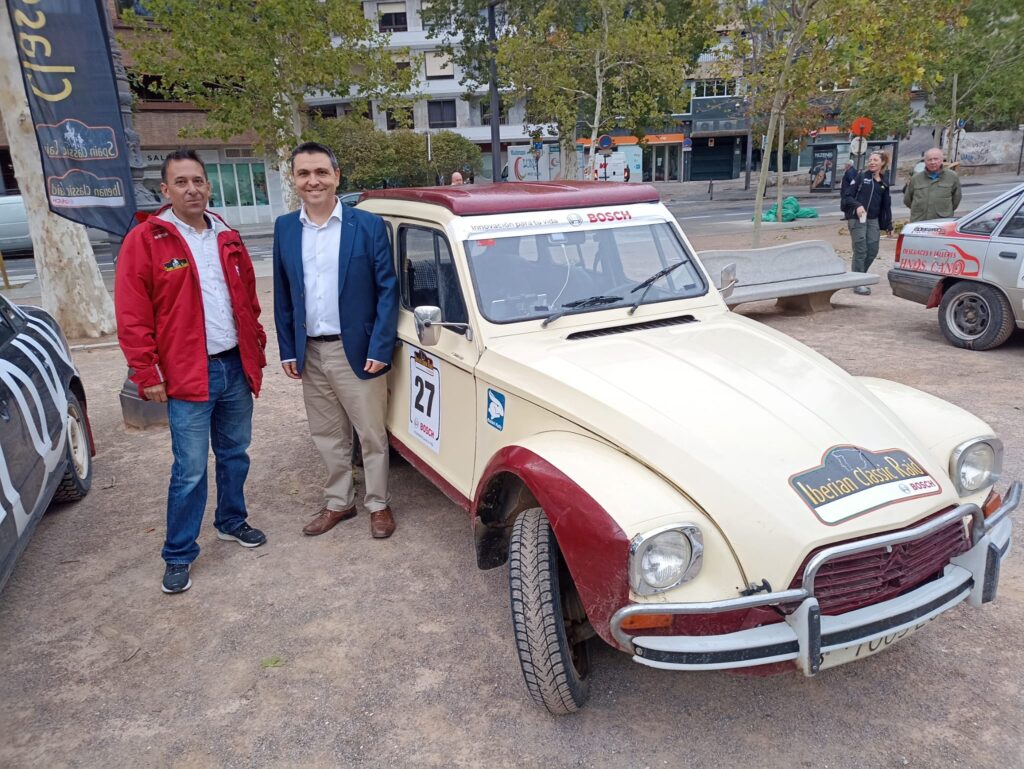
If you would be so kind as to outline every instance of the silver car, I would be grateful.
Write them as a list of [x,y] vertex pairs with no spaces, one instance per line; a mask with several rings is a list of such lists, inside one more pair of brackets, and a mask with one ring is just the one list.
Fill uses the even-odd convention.
[[32,251],[33,245],[29,232],[27,218],[23,200],[21,195],[0,196],[0,249],[5,255]]

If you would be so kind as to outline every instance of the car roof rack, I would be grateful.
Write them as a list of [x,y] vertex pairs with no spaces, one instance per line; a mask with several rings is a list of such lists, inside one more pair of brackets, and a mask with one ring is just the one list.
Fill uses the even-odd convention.
[[659,202],[660,197],[656,188],[648,184],[613,182],[557,181],[553,182],[514,182],[414,188],[392,188],[366,191],[360,201],[380,199],[420,202],[443,206],[456,215],[478,215],[527,212],[541,212],[554,209],[585,208]]

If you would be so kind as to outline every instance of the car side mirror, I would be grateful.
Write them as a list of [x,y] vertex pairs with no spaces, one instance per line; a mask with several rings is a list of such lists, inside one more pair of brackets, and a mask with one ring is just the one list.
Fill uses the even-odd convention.
[[737,284],[736,267],[736,263],[731,263],[724,266],[721,272],[719,288],[720,293],[724,300],[732,295],[734,288]]
[[466,339],[471,342],[473,338],[472,332],[468,324],[462,323],[443,322],[440,307],[425,305],[416,307],[413,312],[416,332],[418,340],[421,346],[428,347],[436,345],[439,340],[442,327],[465,330]]

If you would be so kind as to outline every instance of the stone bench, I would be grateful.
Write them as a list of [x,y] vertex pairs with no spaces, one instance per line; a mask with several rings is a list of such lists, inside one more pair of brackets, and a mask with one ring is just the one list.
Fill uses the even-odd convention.
[[804,313],[832,309],[831,296],[838,290],[879,283],[879,275],[849,272],[845,263],[827,241],[804,241],[757,249],[735,250],[711,250],[698,252],[698,257],[719,289],[722,269],[729,264],[735,264],[737,282],[731,295],[725,300],[730,309],[740,304],[772,299],[784,310]]

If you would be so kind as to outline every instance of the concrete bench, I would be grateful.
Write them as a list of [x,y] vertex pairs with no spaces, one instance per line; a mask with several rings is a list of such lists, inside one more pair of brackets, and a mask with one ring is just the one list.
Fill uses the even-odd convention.
[[848,272],[846,264],[827,241],[805,241],[757,249],[700,251],[698,255],[717,287],[721,279],[721,270],[728,264],[735,264],[737,281],[733,293],[725,301],[730,308],[744,303],[774,299],[783,310],[806,313],[821,310],[831,309],[831,296],[838,290],[879,283],[879,275]]

